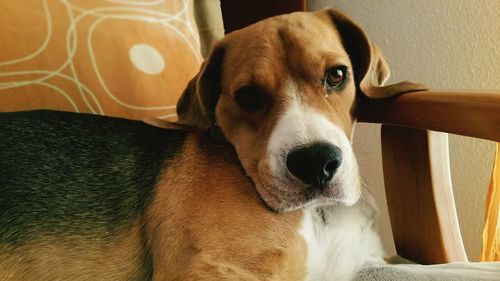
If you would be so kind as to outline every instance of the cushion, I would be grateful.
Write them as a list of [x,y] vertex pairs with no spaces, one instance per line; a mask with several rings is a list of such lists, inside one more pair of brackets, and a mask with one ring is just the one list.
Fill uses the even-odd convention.
[[390,264],[370,264],[365,266],[358,274],[354,281],[370,281],[374,280],[383,281],[489,281],[500,280],[500,262],[486,262],[478,263],[456,262],[447,264],[431,265],[405,264],[388,265]]
[[0,3],[0,36],[2,43],[0,55],[0,111],[11,111],[35,109],[52,109],[99,114],[138,119],[155,116],[175,120],[175,103],[190,79],[196,74],[202,61],[199,36],[194,17],[193,0],[63,0],[15,0]]

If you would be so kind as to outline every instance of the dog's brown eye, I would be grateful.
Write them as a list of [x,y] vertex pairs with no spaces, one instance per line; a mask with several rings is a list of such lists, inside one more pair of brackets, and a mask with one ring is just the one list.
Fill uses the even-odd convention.
[[330,69],[326,71],[324,81],[324,86],[327,91],[330,90],[337,90],[341,89],[344,85],[346,80],[347,80],[347,67],[343,65],[339,66],[337,66]]
[[256,113],[264,110],[267,104],[266,96],[262,89],[254,86],[245,86],[236,91],[235,96],[235,100],[239,107],[246,111],[250,113]]

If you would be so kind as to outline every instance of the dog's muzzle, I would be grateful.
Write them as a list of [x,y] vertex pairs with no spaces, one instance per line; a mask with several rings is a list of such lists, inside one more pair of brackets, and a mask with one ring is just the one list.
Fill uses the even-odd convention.
[[342,163],[342,156],[341,149],[335,145],[319,142],[296,148],[289,152],[286,159],[287,170],[294,176],[301,180],[305,184],[314,188],[319,188],[321,191],[329,183]]

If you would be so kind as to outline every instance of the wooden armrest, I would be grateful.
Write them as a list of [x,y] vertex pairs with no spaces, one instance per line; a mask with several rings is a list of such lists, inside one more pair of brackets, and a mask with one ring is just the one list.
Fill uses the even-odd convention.
[[364,103],[361,108],[359,122],[379,123],[445,132],[474,137],[496,141],[500,141],[500,92],[487,92],[443,91],[424,91],[407,93],[397,97],[383,100],[371,100]]
[[394,238],[398,254],[415,261],[426,264],[441,263],[456,261],[468,261],[461,237],[454,201],[449,164],[447,135],[432,131],[439,131],[475,137],[496,141],[500,141],[500,92],[421,91],[408,93],[393,98],[381,100],[369,100],[361,105],[359,122],[382,123],[382,149],[385,187]]

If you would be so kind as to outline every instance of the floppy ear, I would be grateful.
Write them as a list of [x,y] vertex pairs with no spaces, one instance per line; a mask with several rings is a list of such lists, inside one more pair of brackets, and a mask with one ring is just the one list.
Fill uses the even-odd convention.
[[423,84],[406,81],[395,84],[384,86],[383,85],[390,76],[390,69],[382,53],[375,45],[371,43],[364,31],[350,19],[343,14],[330,8],[328,11],[341,37],[342,42],[351,60],[353,67],[354,76],[357,92],[362,94],[371,99],[384,98],[411,91],[428,90],[427,86]]
[[220,86],[222,66],[225,50],[223,46],[219,44],[214,48],[209,56],[201,66],[199,73],[189,82],[187,87],[184,91],[177,104],[178,123],[189,126],[205,130],[215,124],[215,109],[220,93]]

